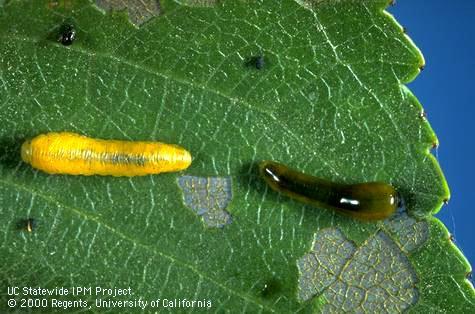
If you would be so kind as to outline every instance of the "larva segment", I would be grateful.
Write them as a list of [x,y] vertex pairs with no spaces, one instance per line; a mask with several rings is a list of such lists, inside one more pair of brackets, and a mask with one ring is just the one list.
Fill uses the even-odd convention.
[[157,142],[108,140],[96,139],[69,132],[43,134],[25,142],[22,146],[21,153],[22,159],[35,168],[51,174],[92,175],[133,176],[138,176],[179,171],[187,168],[191,163],[191,156],[189,152],[179,146]]

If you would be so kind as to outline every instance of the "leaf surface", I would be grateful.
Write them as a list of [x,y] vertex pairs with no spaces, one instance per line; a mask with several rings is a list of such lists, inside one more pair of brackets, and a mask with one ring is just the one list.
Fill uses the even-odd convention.
[[[424,62],[421,54],[390,15],[384,11],[388,1],[276,1],[176,2],[164,0],[144,24],[138,7],[127,8],[134,26],[125,11],[110,11],[112,1],[98,1],[97,5],[86,1],[10,1],[3,4],[0,12],[0,135],[0,203],[3,239],[1,249],[3,286],[132,288],[132,297],[100,297],[105,300],[162,299],[211,300],[213,311],[229,310],[237,312],[334,312],[359,307],[361,311],[466,312],[474,311],[474,289],[464,278],[470,270],[466,260],[450,241],[446,228],[432,216],[450,195],[441,170],[429,150],[437,141],[417,100],[403,84],[415,78]],[[184,172],[128,178],[49,175],[35,170],[20,161],[19,149],[24,139],[51,131],[70,131],[104,139],[151,140],[180,144],[193,154],[193,165]],[[406,210],[385,222],[369,223],[355,221],[329,211],[296,203],[268,189],[256,174],[256,162],[266,159],[276,160],[307,173],[340,182],[384,181],[393,184],[403,196]],[[67,48],[57,41],[60,28],[71,23],[77,30],[77,40]],[[32,233],[17,229],[18,220],[33,216],[39,223]],[[80,297],[95,311],[95,294]],[[262,55],[263,64],[259,70],[254,61]],[[5,292],[0,308],[7,309]],[[159,310],[178,310],[160,304]],[[112,308],[112,312],[131,309]]]

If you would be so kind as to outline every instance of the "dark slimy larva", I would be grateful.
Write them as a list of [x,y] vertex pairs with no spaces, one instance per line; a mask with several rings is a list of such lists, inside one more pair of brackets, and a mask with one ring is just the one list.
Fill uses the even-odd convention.
[[339,213],[358,219],[367,221],[385,219],[395,212],[398,207],[399,199],[398,193],[393,186],[385,183],[377,182],[373,182],[354,184],[345,184],[337,183],[293,170],[282,164],[271,161],[262,161],[259,165],[261,175],[268,185],[274,190],[299,201],[314,205],[318,207],[335,210]]

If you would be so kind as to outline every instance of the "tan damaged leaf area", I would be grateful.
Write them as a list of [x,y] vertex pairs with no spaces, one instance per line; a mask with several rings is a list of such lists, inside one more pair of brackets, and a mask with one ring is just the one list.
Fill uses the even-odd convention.
[[[450,196],[444,176],[429,148],[438,141],[413,93],[404,85],[415,78],[424,64],[423,56],[386,9],[390,0],[349,0],[135,1],[52,1],[0,0],[0,169],[1,275],[3,287],[94,287],[131,289],[132,296],[101,296],[103,302],[144,300],[148,312],[181,312],[190,311],[266,313],[334,313],[349,312],[475,313],[475,293],[467,277],[471,270],[466,260],[451,241],[446,228],[433,216]],[[47,175],[20,161],[20,146],[25,140],[46,132],[73,132],[96,138],[162,142],[180,145],[192,154],[192,165],[182,172],[137,177]],[[333,212],[292,201],[267,187],[257,171],[258,162],[271,159],[303,172],[343,184],[378,181],[393,185],[402,197],[404,206],[394,216],[379,222],[356,221]],[[82,295],[88,307],[70,306],[69,312],[139,313],[138,307],[105,305],[99,309],[96,295]],[[11,296],[4,289],[0,302],[0,313],[21,310],[7,306],[8,299],[20,302],[23,295]],[[49,304],[47,312],[64,311]],[[69,294],[64,300],[77,301],[79,297]]]
[[425,243],[428,236],[428,227],[425,221],[417,223],[405,213],[400,213],[388,220],[382,225],[392,231],[403,242],[395,242],[387,233],[382,230],[371,236],[359,247],[349,240],[336,228],[321,229],[316,235],[311,251],[297,261],[300,273],[299,286],[299,298],[305,301],[317,296],[323,296],[326,303],[322,312],[336,313],[340,311],[377,312],[382,308],[386,309],[390,312],[401,312],[409,308],[418,301],[417,276],[406,254]]
[[230,214],[225,210],[232,199],[232,193],[231,180],[228,176],[223,178],[217,177],[211,177],[209,178],[203,177],[183,176],[178,179],[184,195],[184,201],[187,206],[194,211],[197,215],[202,216],[204,223],[209,227],[216,227],[220,228],[232,222]]
[[153,17],[159,15],[160,12],[159,1],[155,0],[125,1],[127,0],[96,0],[96,5],[101,8],[107,11],[117,11],[126,10],[129,18],[132,23],[139,26],[149,20]]

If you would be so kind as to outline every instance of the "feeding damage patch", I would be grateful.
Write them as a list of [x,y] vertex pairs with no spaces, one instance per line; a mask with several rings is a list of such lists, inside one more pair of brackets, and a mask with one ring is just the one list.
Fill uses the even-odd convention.
[[415,218],[409,216],[406,212],[401,212],[384,221],[383,228],[388,231],[392,235],[394,235],[395,239],[400,245],[403,251],[408,253],[422,246],[429,238],[429,226],[426,220],[417,221]]
[[315,236],[311,251],[298,260],[297,264],[300,273],[299,284],[299,299],[305,301],[317,296],[323,296],[326,302],[321,310],[325,313],[339,313],[343,311],[368,312],[374,312],[383,309],[388,312],[401,312],[407,309],[417,301],[418,293],[415,287],[417,280],[416,274],[405,254],[391,238],[385,232],[380,231],[370,237],[359,247],[349,240],[336,228],[328,228],[319,231]]
[[232,222],[231,215],[225,210],[232,198],[231,177],[209,177],[187,176],[182,176],[178,179],[178,183],[182,190],[184,198],[185,205],[191,209],[202,218],[207,227],[216,227],[221,228]]
[[107,11],[118,10],[127,10],[130,20],[134,25],[139,26],[151,19],[151,18],[160,14],[160,5],[158,0],[145,0],[137,1],[115,0],[96,0],[96,5],[101,8]]

